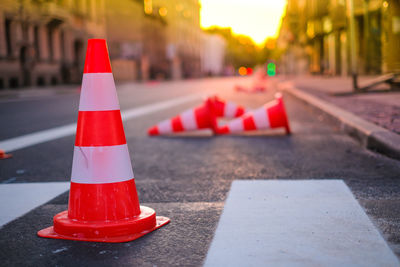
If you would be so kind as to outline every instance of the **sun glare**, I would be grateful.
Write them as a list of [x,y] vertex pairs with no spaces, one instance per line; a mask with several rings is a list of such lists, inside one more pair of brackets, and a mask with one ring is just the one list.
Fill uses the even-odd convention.
[[201,28],[208,28],[213,26],[230,27],[234,33],[246,35],[253,39],[256,44],[261,45],[269,37],[277,37],[279,26],[281,21],[281,17],[284,12],[286,4],[286,0],[201,0]]

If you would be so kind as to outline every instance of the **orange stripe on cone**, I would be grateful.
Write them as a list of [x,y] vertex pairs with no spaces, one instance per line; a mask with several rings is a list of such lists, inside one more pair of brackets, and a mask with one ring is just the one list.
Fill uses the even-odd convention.
[[247,116],[249,117],[244,117],[243,120],[243,128],[245,131],[249,131],[256,130],[257,128],[255,124],[254,119],[252,116]]
[[125,144],[126,142],[122,121],[121,117],[120,110],[113,110],[109,111],[79,111],[77,126],[75,146],[103,146],[118,145]]
[[[70,190],[68,210],[55,215],[53,221],[54,225],[38,232],[39,236],[48,238],[103,242],[124,242],[136,239],[168,223],[168,218],[156,216],[155,211],[148,207],[140,206],[123,128],[120,110],[101,110],[105,107],[119,107],[118,101],[113,92],[108,91],[104,88],[105,95],[112,97],[95,97],[93,88],[89,88],[94,84],[99,85],[95,82],[91,82],[82,87],[85,101],[81,102],[79,112]],[[114,82],[109,75],[111,69],[105,40],[93,39],[88,41],[88,46],[84,73],[98,73],[89,79],[98,78],[109,85]],[[94,103],[93,98],[97,99],[102,103]],[[113,83],[110,90],[115,90]],[[97,110],[87,110],[91,107]]]
[[[140,209],[138,197],[136,193],[136,187],[134,179],[128,180],[130,181],[123,182],[100,184],[83,184],[71,182],[68,216],[71,220],[92,221],[113,221],[122,220],[126,218],[132,218],[140,214]],[[93,201],[93,196],[98,195],[100,191],[101,197]],[[115,192],[119,192],[119,197],[115,198]],[[120,207],[119,209],[111,208],[114,207]],[[79,207],[84,203],[84,207]]]
[[214,97],[209,97],[208,100],[212,102],[214,110],[215,115],[216,117],[233,118],[239,117],[245,113],[245,108],[232,102],[225,101],[221,99],[216,96],[212,96]]
[[102,39],[91,39],[88,41],[88,45],[87,49],[84,69],[84,73],[112,73],[111,66],[108,54],[108,50],[106,40]]

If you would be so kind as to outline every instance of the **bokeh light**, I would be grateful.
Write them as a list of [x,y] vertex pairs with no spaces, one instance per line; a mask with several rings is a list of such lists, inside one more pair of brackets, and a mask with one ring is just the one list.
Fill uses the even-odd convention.
[[144,12],[147,14],[152,14],[153,10],[152,4],[152,0],[144,0]]
[[159,12],[160,16],[165,17],[166,16],[168,12],[167,8],[163,7],[162,6],[159,10]]
[[238,71],[239,75],[243,76],[247,75],[247,71],[246,67],[243,67],[243,66],[239,68]]
[[272,62],[271,62],[267,64],[267,72],[268,76],[275,76],[276,74],[276,64]]

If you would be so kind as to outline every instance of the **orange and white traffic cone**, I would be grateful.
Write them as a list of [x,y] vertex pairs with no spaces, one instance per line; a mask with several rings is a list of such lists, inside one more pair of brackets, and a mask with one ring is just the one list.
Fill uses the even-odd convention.
[[187,110],[184,112],[170,119],[165,120],[156,125],[151,127],[148,131],[148,134],[152,136],[163,135],[168,134],[188,131],[192,131],[204,129],[210,129],[215,132],[217,129],[217,122],[216,117],[213,110],[213,104],[209,98],[203,104],[195,108]]
[[213,96],[208,98],[212,103],[213,105],[213,109],[216,117],[230,118],[234,118],[242,116],[246,111],[244,107],[236,104],[230,101],[225,101],[221,99],[216,96]]
[[262,107],[251,112],[249,112],[240,117],[233,120],[218,129],[218,134],[226,134],[244,132],[244,131],[261,130],[273,128],[284,127],[287,134],[290,134],[290,129],[282,97],[279,93],[275,95],[275,100],[271,102],[266,104]]
[[12,157],[12,154],[7,154],[4,150],[0,149],[0,159],[7,159]]
[[53,220],[54,225],[38,232],[38,236],[50,238],[102,242],[127,242],[138,238],[170,222],[169,218],[156,216],[155,210],[147,207],[140,206],[137,193],[129,154],[123,127],[120,110],[107,49],[106,41],[102,39],[89,39],[88,44],[83,77],[73,161],[71,179],[68,210],[55,215]]

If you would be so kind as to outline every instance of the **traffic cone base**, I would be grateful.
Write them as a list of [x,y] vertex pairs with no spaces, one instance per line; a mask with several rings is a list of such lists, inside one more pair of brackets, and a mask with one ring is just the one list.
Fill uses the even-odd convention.
[[161,227],[169,223],[171,219],[161,216],[157,216],[154,210],[148,207],[140,206],[140,213],[137,217],[127,220],[123,220],[107,222],[101,221],[95,223],[79,222],[68,217],[68,211],[64,211],[55,215],[53,220],[55,225],[37,232],[40,237],[71,240],[115,243],[132,241]]

